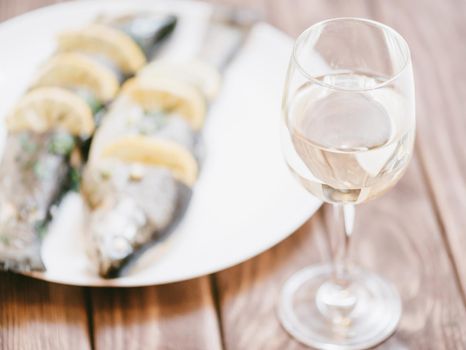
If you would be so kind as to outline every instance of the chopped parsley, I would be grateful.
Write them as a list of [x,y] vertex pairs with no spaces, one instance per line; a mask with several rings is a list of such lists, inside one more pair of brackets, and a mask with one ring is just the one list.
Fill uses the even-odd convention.
[[47,169],[43,162],[38,161],[34,164],[33,168],[34,174],[35,174],[37,178],[42,180],[47,178]]
[[87,103],[91,110],[94,115],[101,110],[104,106],[102,102],[91,92],[86,89],[78,88],[72,90],[78,95]]
[[37,163],[33,160],[35,159],[27,159],[23,164],[22,166],[23,170],[28,171],[33,170],[36,164]]
[[19,137],[22,150],[28,153],[30,153],[34,152],[37,148],[37,146],[35,142],[33,142],[27,134],[21,134]]
[[105,114],[105,110],[102,105],[102,108],[94,113],[94,118],[95,124],[97,127],[100,126],[102,121]]
[[144,118],[140,124],[139,123],[138,130],[140,134],[146,135],[151,134],[163,128],[168,122],[168,118],[165,110],[159,110],[155,111],[145,112]]
[[58,155],[66,156],[70,154],[73,149],[75,145],[75,141],[74,137],[68,134],[61,133],[57,133],[52,136],[50,141],[48,147],[49,152]]
[[0,243],[5,244],[3,245],[9,246],[10,244],[10,237],[8,235],[4,234],[0,234]]
[[70,190],[78,192],[80,188],[81,177],[81,173],[78,168],[72,167],[70,170],[69,176],[70,184],[69,188]]
[[35,230],[40,238],[42,239],[45,235],[47,231],[47,227],[48,225],[47,221],[43,220],[39,221],[37,221],[34,226]]

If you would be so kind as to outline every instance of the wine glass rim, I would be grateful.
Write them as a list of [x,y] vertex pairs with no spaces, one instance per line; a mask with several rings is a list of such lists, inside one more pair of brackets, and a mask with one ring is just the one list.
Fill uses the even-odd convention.
[[[387,25],[377,21],[365,18],[355,17],[338,17],[336,18],[332,18],[320,21],[310,26],[299,35],[294,44],[292,56],[295,64],[298,69],[306,78],[323,87],[334,90],[352,92],[359,92],[376,90],[385,86],[396,80],[405,70],[410,65],[411,57],[409,45],[401,34],[391,27]],[[385,30],[395,37],[401,44],[405,54],[404,61],[400,69],[393,74],[386,80],[370,88],[346,88],[333,85],[318,79],[314,76],[306,71],[299,62],[297,55],[297,51],[299,44],[303,41],[307,34],[319,27],[332,22],[339,22],[341,21],[352,21],[365,23]]]

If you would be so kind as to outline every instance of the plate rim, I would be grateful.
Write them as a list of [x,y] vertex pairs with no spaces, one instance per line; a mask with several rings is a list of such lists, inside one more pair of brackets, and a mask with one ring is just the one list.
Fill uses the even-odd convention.
[[[36,279],[58,284],[72,286],[96,288],[102,288],[106,287],[117,288],[125,288],[142,287],[158,285],[163,285],[186,281],[217,273],[241,264],[266,252],[288,238],[300,228],[315,214],[322,204],[321,201],[316,198],[306,216],[296,221],[288,228],[287,233],[282,235],[262,246],[260,250],[256,250],[249,253],[234,261],[228,261],[222,264],[218,264],[201,272],[197,272],[193,274],[186,274],[182,277],[166,279],[159,282],[149,281],[133,281],[129,278],[123,277],[111,279],[104,279],[97,276],[92,280],[92,284],[80,281],[74,282],[57,278],[53,276],[48,276],[46,271],[15,272],[15,273]],[[99,6],[95,3],[115,3],[111,0],[85,0],[81,1],[74,1],[48,5],[41,7],[35,9],[8,19],[0,23],[0,32],[7,27],[16,24],[16,22],[27,21],[29,17],[41,16],[45,13],[50,12],[51,9],[56,10],[61,7],[64,11],[74,8],[83,6],[86,2],[92,6]],[[212,7],[216,5],[200,1],[196,1],[174,0],[175,1],[161,1],[158,3],[165,3],[169,5],[172,3],[186,4],[188,3],[207,4]],[[150,5],[151,1],[141,0],[136,4],[139,6]],[[129,3],[133,4],[132,0],[120,0],[119,3]],[[281,31],[274,26],[267,23],[269,25],[281,32]]]

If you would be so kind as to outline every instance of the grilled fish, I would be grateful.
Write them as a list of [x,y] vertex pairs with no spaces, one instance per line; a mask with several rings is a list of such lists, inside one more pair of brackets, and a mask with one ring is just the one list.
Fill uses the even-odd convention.
[[73,146],[73,138],[67,134],[60,133],[50,134],[39,134],[24,132],[9,136],[6,143],[7,147],[0,171],[0,248],[1,264],[3,269],[22,270],[29,268],[34,269],[44,269],[40,256],[40,237],[43,232],[50,208],[60,194],[62,187],[66,185],[69,170],[66,163],[68,154]]
[[[143,57],[143,61],[147,60],[150,50],[168,36],[175,26],[176,18],[172,16],[154,16],[145,15],[145,30],[140,35],[133,24],[141,20],[137,16],[130,17],[68,33],[59,39],[58,55],[45,65],[30,90],[17,104],[7,119],[8,134],[0,167],[0,268],[17,271],[44,270],[40,252],[41,237],[51,216],[51,209],[66,190],[79,185],[79,171],[81,159],[97,123],[97,118],[106,104],[112,99],[120,82],[133,73],[132,59],[134,55]],[[126,52],[126,48],[132,52],[132,56]],[[95,46],[96,41],[102,45]],[[121,28],[122,22],[126,29]],[[108,38],[104,34],[111,34]]]
[[[99,274],[104,277],[117,277],[130,259],[138,255],[139,249],[157,238],[171,232],[181,218],[189,202],[197,175],[199,160],[196,154],[196,145],[206,113],[206,100],[213,97],[218,78],[217,68],[223,67],[242,40],[244,27],[222,23],[213,23],[205,41],[208,50],[199,55],[205,61],[213,63],[180,63],[154,62],[142,70],[132,82],[128,81],[122,89],[121,95],[114,103],[94,138],[82,183],[82,193],[89,209],[87,225],[84,231],[87,236],[89,254]],[[218,47],[211,47],[216,38]]]
[[[128,140],[133,136],[137,140],[162,140],[179,145],[187,152],[192,153],[194,149],[196,134],[185,119],[173,113],[160,112],[156,115],[147,113],[139,106],[122,97],[115,104],[105,118],[92,144],[89,162],[83,174],[82,191],[90,210],[89,220],[85,229],[88,239],[90,256],[96,263],[99,274],[108,277],[114,276],[135,250],[166,230],[172,224],[175,213],[180,216],[185,209],[191,195],[191,190],[188,185],[176,178],[169,167],[145,163],[143,159],[133,162],[126,161],[117,156],[103,157],[106,147],[120,140]],[[145,150],[138,148],[135,156],[142,155]],[[159,152],[160,150],[149,148],[147,152]],[[128,147],[138,147],[130,142]]]

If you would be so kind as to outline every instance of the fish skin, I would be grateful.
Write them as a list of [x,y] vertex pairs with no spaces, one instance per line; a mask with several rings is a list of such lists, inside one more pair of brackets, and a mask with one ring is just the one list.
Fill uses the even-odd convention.
[[197,136],[184,118],[176,114],[163,112],[148,115],[138,105],[123,96],[117,100],[104,118],[101,126],[95,136],[91,147],[89,161],[84,172],[81,192],[89,209],[86,231],[89,256],[100,276],[109,277],[118,275],[137,253],[139,248],[159,237],[171,232],[187,207],[192,190],[175,179],[170,170],[156,166],[137,164],[129,164],[116,159],[100,157],[105,146],[122,137],[136,135],[170,140],[183,146],[193,153]]
[[154,245],[168,238],[176,229],[181,222],[188,208],[193,193],[191,188],[181,182],[176,181],[177,191],[178,195],[177,196],[176,204],[172,219],[168,225],[163,229],[152,233],[150,240],[136,247],[132,253],[130,254],[114,268],[108,270],[106,277],[109,278],[114,278],[122,276],[128,271],[137,260],[143,254]]
[[[90,208],[89,218],[85,231],[88,236],[88,251],[91,258],[96,264],[99,275],[106,277],[115,276],[133,254],[142,246],[155,238],[167,233],[175,222],[181,208],[186,208],[191,194],[191,189],[176,180],[168,169],[158,167],[138,165],[130,165],[114,159],[102,160],[94,167],[88,167],[84,173],[82,193]],[[134,178],[135,171],[142,176]]]
[[40,238],[38,233],[39,227],[48,219],[49,209],[60,195],[63,186],[68,178],[69,168],[66,164],[67,155],[50,152],[50,146],[55,134],[39,134],[27,132],[22,132],[9,135],[5,145],[5,154],[0,164],[0,268],[7,270],[20,271],[43,270],[44,266],[40,257]]
[[158,123],[154,123],[154,119],[158,116],[149,115],[145,115],[143,109],[125,96],[120,96],[106,112],[101,124],[93,138],[89,158],[89,164],[99,160],[102,152],[105,147],[112,142],[126,136],[135,135],[143,135],[167,139],[180,144],[193,153],[197,142],[198,134],[194,133],[190,126],[183,117],[175,114],[166,115],[162,113],[159,117]]
[[[190,128],[185,126],[181,116],[171,115],[164,121],[164,126],[151,130],[149,117],[144,115],[143,111],[136,104],[128,108],[127,102],[124,98],[120,98],[115,101],[114,106],[119,105],[106,116],[91,145],[90,161],[87,165],[89,169],[102,161],[100,156],[105,146],[122,137],[137,134],[149,137],[162,138],[170,140],[180,144],[193,153],[197,154],[198,148],[199,135]],[[133,236],[139,236],[140,242],[130,242],[122,257],[114,258],[110,255],[95,254],[96,251],[102,250],[102,240],[90,237],[90,247],[91,257],[99,268],[99,274],[106,278],[119,276],[126,271],[133,261],[158,241],[158,238],[166,236],[172,232],[181,220],[188,206],[192,193],[191,188],[177,182],[178,191],[176,198],[170,197],[171,208],[175,208],[170,214],[170,223],[164,227],[155,227],[140,225],[140,233],[133,232]],[[231,58],[243,41],[246,30],[250,23],[243,25],[232,19],[235,12],[227,11],[226,18],[234,23],[226,23],[223,19],[218,22],[212,23],[207,38],[199,56],[206,62],[210,63],[218,68],[224,67]],[[89,231],[93,232],[92,221],[97,211],[102,210],[105,215],[111,216],[112,207],[107,205],[105,209],[100,209],[98,205],[92,209],[92,202],[103,203],[96,198],[96,193],[88,192],[88,203],[91,207]],[[131,209],[119,215],[132,216]],[[142,191],[141,197],[146,197],[150,195]],[[154,192],[154,200],[157,200],[157,192]],[[89,181],[84,178],[83,183]],[[111,194],[108,200],[112,201]],[[146,216],[151,215],[147,211]],[[117,192],[122,190],[117,188]]]
[[[23,132],[21,133],[10,133],[6,141],[3,158],[0,162],[0,269],[20,272],[39,271],[45,270],[41,255],[41,235],[39,231],[45,228],[46,223],[51,219],[51,208],[69,187],[71,167],[68,155],[59,155],[51,153],[47,150],[54,133],[43,133]],[[176,17],[169,15],[163,15],[154,17],[159,23],[153,26],[146,39],[143,49],[147,55],[165,40],[173,30],[176,24]],[[41,180],[36,178],[34,169],[23,169],[25,164],[32,164],[39,160],[46,164],[41,171],[46,178]],[[36,150],[30,154],[21,149],[24,138],[37,144]],[[89,145],[90,140],[74,140],[81,144],[77,148],[83,151],[85,159],[87,155],[84,146]],[[130,35],[139,43],[137,37],[138,33],[133,31]],[[118,27],[116,22],[108,24]]]
[[173,15],[142,13],[137,13],[106,20],[102,17],[101,21],[118,29],[124,32],[132,38],[139,46],[145,54],[146,58],[150,59],[154,52],[168,35],[174,30],[178,19]]

